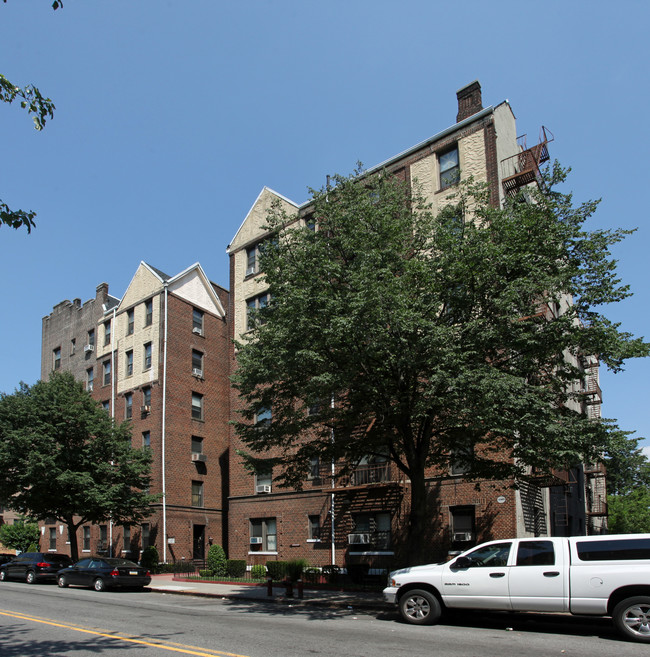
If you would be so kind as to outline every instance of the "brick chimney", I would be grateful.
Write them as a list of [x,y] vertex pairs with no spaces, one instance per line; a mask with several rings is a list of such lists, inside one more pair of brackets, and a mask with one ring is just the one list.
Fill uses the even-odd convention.
[[479,81],[475,80],[457,91],[458,106],[457,123],[469,117],[483,109],[481,93],[481,87]]

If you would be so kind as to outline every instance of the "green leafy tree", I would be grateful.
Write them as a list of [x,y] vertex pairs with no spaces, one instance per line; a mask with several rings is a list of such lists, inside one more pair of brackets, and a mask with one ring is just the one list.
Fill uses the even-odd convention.
[[13,509],[37,520],[55,518],[67,526],[73,559],[78,558],[77,529],[87,522],[97,523],[111,520],[117,524],[127,524],[139,521],[151,514],[150,504],[158,497],[144,492],[149,486],[150,454],[148,450],[132,448],[129,423],[117,425],[74,377],[68,372],[55,372],[49,381],[40,381],[30,387],[24,384],[12,395],[0,394],[0,471],[4,474],[0,481],[0,496]]
[[[578,359],[591,353],[613,371],[619,370],[626,358],[649,355],[648,345],[624,332],[595,308],[626,298],[630,290],[619,281],[609,247],[622,239],[627,231],[587,231],[583,225],[597,207],[596,201],[574,206],[571,197],[555,190],[567,175],[557,164],[532,203],[513,198],[503,209],[491,206],[485,190],[471,181],[460,186],[454,203],[435,216],[419,190],[386,174],[336,176],[334,189],[313,190],[308,216],[317,224],[301,226],[277,204],[268,215],[267,227],[271,236],[261,254],[261,269],[269,286],[270,303],[250,316],[255,325],[238,344],[238,368],[233,380],[245,407],[235,428],[254,456],[266,455],[280,485],[300,488],[314,456],[326,463],[335,458],[344,474],[369,455],[386,456],[410,481],[410,511],[406,544],[413,562],[427,560],[423,545],[430,519],[425,470],[434,465],[446,472],[452,462],[462,462],[472,479],[526,477],[531,465],[541,472],[597,458],[607,448],[614,425],[590,421],[575,409],[582,401],[575,383],[583,376]],[[272,409],[272,421],[253,425],[256,413]]]
[[40,531],[37,523],[29,522],[18,522],[13,524],[5,524],[0,527],[0,543],[7,548],[23,552],[29,551],[30,547],[39,545]]
[[644,487],[631,490],[625,494],[608,495],[608,528],[611,533],[650,533],[650,490]]
[[624,495],[637,488],[650,488],[650,463],[638,444],[641,439],[629,438],[629,432],[621,432],[614,434],[603,460],[606,467],[608,493],[615,495]]

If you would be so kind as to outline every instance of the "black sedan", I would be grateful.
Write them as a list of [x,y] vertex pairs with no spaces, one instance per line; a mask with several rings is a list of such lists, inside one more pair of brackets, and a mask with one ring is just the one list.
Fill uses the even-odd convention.
[[151,582],[151,577],[148,570],[131,561],[121,558],[92,557],[83,559],[69,567],[60,570],[57,574],[57,581],[59,586],[64,588],[73,585],[91,587],[100,592],[108,588],[142,588]]

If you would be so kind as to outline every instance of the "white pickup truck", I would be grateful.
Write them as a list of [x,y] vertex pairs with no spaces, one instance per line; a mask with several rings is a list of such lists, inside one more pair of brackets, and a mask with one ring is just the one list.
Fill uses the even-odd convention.
[[403,619],[412,624],[432,624],[438,621],[444,609],[466,608],[492,610],[551,612],[570,612],[576,614],[611,616],[618,630],[628,639],[650,643],[650,534],[561,537],[523,538],[487,542],[469,550],[447,563],[411,567],[390,572],[388,586],[383,593],[385,601],[397,604]]

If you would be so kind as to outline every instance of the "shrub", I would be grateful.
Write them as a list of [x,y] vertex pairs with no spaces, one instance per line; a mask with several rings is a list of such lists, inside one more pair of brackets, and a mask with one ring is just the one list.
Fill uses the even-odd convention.
[[286,574],[287,562],[283,561],[269,561],[265,564],[269,575],[275,582],[283,579]]
[[198,572],[201,577],[212,577],[213,575],[213,571],[209,569],[200,569]]
[[266,575],[266,566],[259,564],[252,566],[250,571],[252,579],[263,579]]
[[303,569],[303,578],[306,582],[311,583],[319,583],[321,575],[321,570],[316,567],[307,567]]
[[214,544],[209,548],[206,564],[207,568],[214,572],[214,576],[225,576],[227,571],[226,568],[226,562],[227,562],[225,553],[223,549],[220,545]]
[[244,577],[246,570],[246,560],[227,559],[226,566],[227,576],[239,578]]
[[194,572],[195,568],[194,564],[190,561],[191,562],[181,561],[176,562],[163,564],[159,564],[156,568],[156,573],[185,573]]
[[285,571],[290,580],[295,581],[301,578],[304,569],[308,566],[308,562],[304,559],[296,559],[287,562]]
[[340,574],[340,567],[333,565],[326,565],[322,567],[322,572],[324,576],[326,576],[328,583],[336,583],[337,579]]
[[156,547],[152,545],[145,548],[142,553],[140,561],[140,564],[152,572],[156,572],[158,567],[159,557]]

